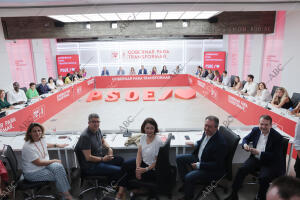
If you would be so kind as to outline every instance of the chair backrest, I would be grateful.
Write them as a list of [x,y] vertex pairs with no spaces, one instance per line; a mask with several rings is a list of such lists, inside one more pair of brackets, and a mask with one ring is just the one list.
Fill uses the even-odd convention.
[[231,85],[229,86],[233,87],[235,78],[236,76],[235,75],[231,75],[230,79],[230,83]]
[[272,99],[276,90],[279,86],[273,86],[271,93]]
[[24,91],[25,95],[27,91],[27,88],[25,87],[21,87],[23,88],[19,88]]
[[244,85],[245,85],[247,81],[245,80],[243,80],[242,82],[242,86],[244,89]]
[[300,101],[300,93],[293,93],[291,100],[293,104],[293,108],[295,108],[297,106]]
[[155,169],[156,169],[156,173],[157,177],[156,176],[157,183],[159,186],[160,190],[170,190],[170,189],[172,186],[171,180],[173,180],[171,176],[172,176],[171,169],[170,159],[169,158],[170,144],[172,136],[172,134],[169,134],[167,139],[165,143],[161,148],[160,146],[159,152],[157,158]]
[[18,174],[18,162],[15,154],[11,146],[9,145],[5,145],[4,147],[3,154],[5,158],[8,162],[10,168],[12,172],[12,177],[13,175],[12,179],[16,182],[17,182],[20,176],[20,174]]
[[282,175],[286,174],[287,170],[286,167],[287,169],[286,162],[286,158],[288,147],[289,142],[289,138],[284,136],[283,135],[282,142],[282,146],[281,144],[282,150],[282,163],[281,161],[282,165],[281,167],[282,171]]
[[236,134],[230,129],[223,126],[220,126],[219,128],[219,132],[222,134],[225,139],[227,144],[228,150],[225,160],[226,173],[226,177],[228,180],[232,180],[232,162],[235,152],[240,140],[240,136]]

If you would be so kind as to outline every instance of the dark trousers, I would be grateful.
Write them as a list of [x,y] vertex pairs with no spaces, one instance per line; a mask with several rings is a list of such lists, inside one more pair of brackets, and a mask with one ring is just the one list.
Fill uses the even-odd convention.
[[114,159],[111,160],[106,162],[102,162],[96,163],[93,167],[84,170],[84,174],[90,175],[101,176],[108,176],[111,181],[114,180],[118,180],[122,176],[122,172],[121,167],[123,163],[124,159],[122,157],[118,156],[114,156]]
[[198,162],[198,158],[195,156],[191,154],[186,154],[188,155],[180,155],[176,157],[177,166],[179,174],[180,177],[184,184],[184,187],[185,199],[188,200],[192,199],[194,195],[194,186],[196,183],[203,184],[213,184],[213,181],[216,181],[222,177],[223,173],[221,173],[214,171],[202,170],[198,169],[196,170],[192,170],[191,165],[193,163]]
[[262,200],[266,200],[266,193],[268,189],[269,185],[270,182],[277,177],[281,175],[280,174],[277,169],[276,171],[273,166],[266,166],[261,164],[260,160],[254,157],[255,156],[250,156],[245,162],[241,168],[238,171],[233,183],[232,188],[233,192],[238,192],[242,185],[244,180],[247,175],[256,171],[259,170],[259,175],[258,180],[259,178],[259,183],[258,198]]
[[300,178],[300,160],[298,156],[297,157],[294,167],[296,173],[296,177],[299,178]]
[[[124,175],[125,173],[125,177],[121,180],[120,185],[125,187],[128,186],[128,181],[136,178],[136,173],[135,175],[136,169],[136,158],[135,158],[128,160],[124,162],[122,166],[122,171]],[[142,180],[147,181],[155,181],[156,179],[156,175],[154,170],[150,170],[142,174]],[[142,161],[141,166],[143,168],[148,167],[148,165]]]

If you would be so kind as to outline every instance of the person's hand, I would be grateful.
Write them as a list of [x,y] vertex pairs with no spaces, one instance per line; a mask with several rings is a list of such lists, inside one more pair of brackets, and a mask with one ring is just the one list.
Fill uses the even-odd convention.
[[113,156],[113,152],[112,148],[109,148],[108,151],[108,155]]
[[70,144],[56,144],[56,147],[61,148],[63,148],[69,145]]
[[190,141],[186,141],[185,144],[190,146],[194,147],[194,142]]
[[61,160],[55,159],[50,160],[52,161],[52,163],[58,162],[56,163],[61,163]]
[[260,151],[254,148],[250,148],[250,152],[255,155],[259,155]]
[[141,180],[141,173],[138,171],[136,171],[136,178],[139,180]]
[[247,144],[243,144],[245,145],[243,146],[245,151],[248,151],[246,152],[250,151],[250,148]]
[[145,168],[137,167],[136,170],[136,177],[139,181],[141,178],[142,174],[146,172],[148,170]]
[[196,163],[192,163],[191,165],[192,169],[197,169],[197,167]]
[[105,156],[101,159],[105,162],[112,160],[114,157],[110,155],[107,155]]

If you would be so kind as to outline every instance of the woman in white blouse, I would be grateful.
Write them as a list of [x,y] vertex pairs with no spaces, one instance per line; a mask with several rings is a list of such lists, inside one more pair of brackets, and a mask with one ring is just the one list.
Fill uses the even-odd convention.
[[266,102],[270,102],[272,99],[272,97],[269,91],[268,91],[264,82],[260,82],[258,85],[258,88],[256,96],[255,96],[257,100]]
[[57,191],[62,195],[63,199],[71,200],[73,199],[69,192],[70,186],[66,174],[65,170],[60,160],[54,159],[49,159],[48,148],[58,147],[62,148],[68,145],[66,144],[47,144],[44,137],[44,127],[37,123],[31,123],[28,128],[25,137],[25,141],[24,145],[22,149],[22,168],[25,179],[32,182],[47,181],[55,181]]
[[54,81],[52,77],[50,77],[49,76],[47,85],[51,90],[55,90],[57,88]]
[[139,180],[155,180],[155,168],[157,156],[160,148],[163,144],[162,140],[156,134],[158,131],[158,126],[156,122],[153,118],[148,118],[144,120],[144,121],[141,127],[141,132],[145,134],[141,136],[140,143],[138,147],[137,157],[133,159],[127,161],[123,163],[123,172],[127,174],[124,179],[120,182],[120,186],[119,191],[117,195],[117,199],[118,198],[124,197],[125,191],[124,185],[126,186],[128,180],[135,178]]

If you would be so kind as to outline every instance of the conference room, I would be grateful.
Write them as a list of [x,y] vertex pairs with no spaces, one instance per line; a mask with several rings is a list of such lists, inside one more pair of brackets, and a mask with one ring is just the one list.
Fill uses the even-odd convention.
[[[0,15],[1,19],[0,38],[1,77],[0,82],[0,149],[1,153],[0,172],[1,178],[0,199],[25,199],[39,195],[52,199],[217,199],[268,199],[268,188],[278,177],[300,177],[299,142],[300,90],[298,86],[299,40],[300,1],[294,1],[211,1],[106,1],[23,1],[0,1]],[[55,170],[64,180],[47,177],[48,170]],[[259,165],[258,170],[249,171],[250,161]],[[278,171],[269,175],[270,169]],[[275,169],[271,165],[282,166]]]

